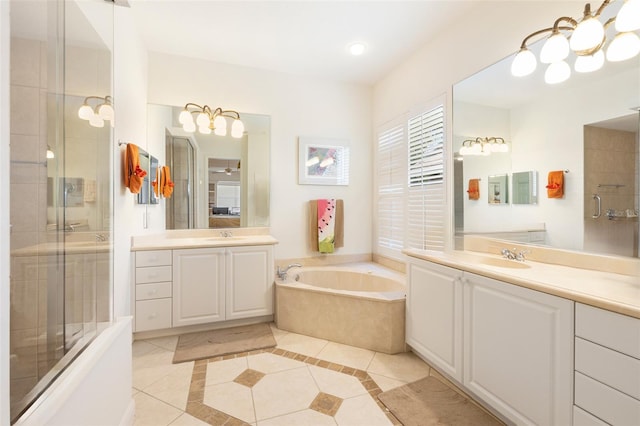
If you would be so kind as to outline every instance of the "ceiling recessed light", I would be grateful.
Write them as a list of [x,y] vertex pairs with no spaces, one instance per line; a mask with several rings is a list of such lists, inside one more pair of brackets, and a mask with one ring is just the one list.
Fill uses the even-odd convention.
[[366,47],[364,43],[358,42],[354,42],[356,43],[352,43],[349,47],[349,51],[352,55],[357,56],[362,55],[366,49]]

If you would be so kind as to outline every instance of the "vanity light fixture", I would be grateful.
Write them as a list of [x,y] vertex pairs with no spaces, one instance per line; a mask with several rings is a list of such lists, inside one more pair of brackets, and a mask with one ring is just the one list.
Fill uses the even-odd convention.
[[[78,111],[79,118],[89,121],[89,124],[94,127],[104,127],[104,121],[106,120],[110,121],[112,128],[114,125],[114,119],[115,113],[112,104],[112,98],[108,95],[104,97],[94,96],[89,96],[84,99],[83,104]],[[90,100],[99,100],[98,104],[94,107],[90,106]]]
[[468,155],[482,155],[487,156],[493,153],[505,153],[509,151],[508,145],[502,137],[476,137],[478,138],[464,140],[458,154],[463,156]]
[[[634,57],[640,53],[640,38],[636,33],[640,28],[640,0],[625,0],[617,15],[603,23],[601,19],[602,12],[615,0],[605,0],[594,13],[589,2],[585,5],[583,18],[579,21],[569,17],[561,17],[555,20],[553,26],[533,32],[524,38],[511,66],[511,74],[517,77],[529,76],[535,71],[537,64],[536,56],[528,49],[528,42],[533,38],[542,34],[551,33],[540,50],[540,63],[549,64],[545,73],[545,82],[552,84],[561,83],[570,77],[571,69],[566,60],[572,51],[577,57],[574,64],[575,71],[584,73],[598,70],[602,67],[606,59],[611,62],[627,60]],[[607,30],[614,22],[617,33],[607,45]]]
[[[231,136],[235,138],[242,138],[244,131],[244,126],[237,111],[229,110],[223,110],[219,107],[213,110],[207,105],[201,106],[194,103],[187,103],[179,116],[179,121],[185,131],[190,132],[194,132],[197,124],[199,133],[206,134],[211,134],[211,132],[219,136],[226,136],[227,132],[227,122],[225,117],[233,119],[231,130]],[[196,118],[194,122],[194,115]]]

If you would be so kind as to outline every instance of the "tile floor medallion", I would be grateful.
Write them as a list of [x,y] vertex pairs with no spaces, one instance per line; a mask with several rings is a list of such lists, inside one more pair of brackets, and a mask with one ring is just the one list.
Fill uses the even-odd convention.
[[401,425],[376,397],[381,393],[431,374],[430,367],[412,353],[388,355],[279,330],[272,325],[278,347],[178,364],[171,363],[177,337],[135,341],[133,349],[133,388],[136,405],[135,425],[172,426],[188,425],[319,426],[356,426]]

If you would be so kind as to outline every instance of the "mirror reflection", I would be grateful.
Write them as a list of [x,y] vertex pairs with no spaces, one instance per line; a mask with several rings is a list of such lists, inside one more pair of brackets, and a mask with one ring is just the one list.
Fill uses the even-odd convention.
[[[269,226],[270,150],[270,116],[239,112],[245,128],[241,138],[230,135],[202,134],[198,132],[190,133],[185,131],[179,121],[179,116],[184,108],[180,106],[153,105],[148,105],[148,137],[152,139],[164,139],[165,162],[171,171],[171,178],[174,183],[172,198],[166,198],[166,229],[238,227],[256,227]],[[148,140],[150,146],[156,144],[157,140]]]
[[509,204],[508,191],[508,174],[502,174],[498,175],[489,176],[488,181],[488,204]]
[[[458,154],[464,140],[473,135],[496,135],[504,138],[509,146],[509,152],[478,156],[457,155],[455,182],[455,216],[456,248],[460,248],[461,236],[471,233],[493,234],[532,243],[526,236],[544,234],[542,243],[553,247],[627,256],[638,256],[638,157],[638,132],[640,97],[640,57],[621,62],[607,62],[601,70],[591,73],[573,73],[567,82],[555,85],[545,84],[539,73],[523,78],[511,77],[510,68],[513,57],[509,57],[456,84],[453,89],[453,150]],[[512,204],[500,209],[484,208],[458,192],[466,189],[465,184],[469,179],[504,174],[513,174]],[[524,170],[535,171],[546,179],[537,186],[547,186],[546,178],[551,171],[565,170],[564,193],[561,198],[549,198],[545,189],[540,189],[537,201],[520,193],[520,188],[527,186],[518,173]],[[594,194],[600,196],[602,213],[598,220],[594,218]],[[541,42],[529,47],[534,51],[539,51]]]
[[537,204],[538,195],[537,194],[537,172],[533,171],[528,171],[524,172],[514,172],[512,175],[512,204]]

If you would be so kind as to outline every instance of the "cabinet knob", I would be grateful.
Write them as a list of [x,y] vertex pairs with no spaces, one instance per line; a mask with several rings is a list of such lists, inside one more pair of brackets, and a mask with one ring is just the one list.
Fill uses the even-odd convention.
[[153,295],[157,294],[158,290],[156,289],[151,290],[149,291],[149,295]]
[[157,314],[155,313],[151,313],[153,314],[150,314],[148,318],[151,319],[155,319],[157,316]]

